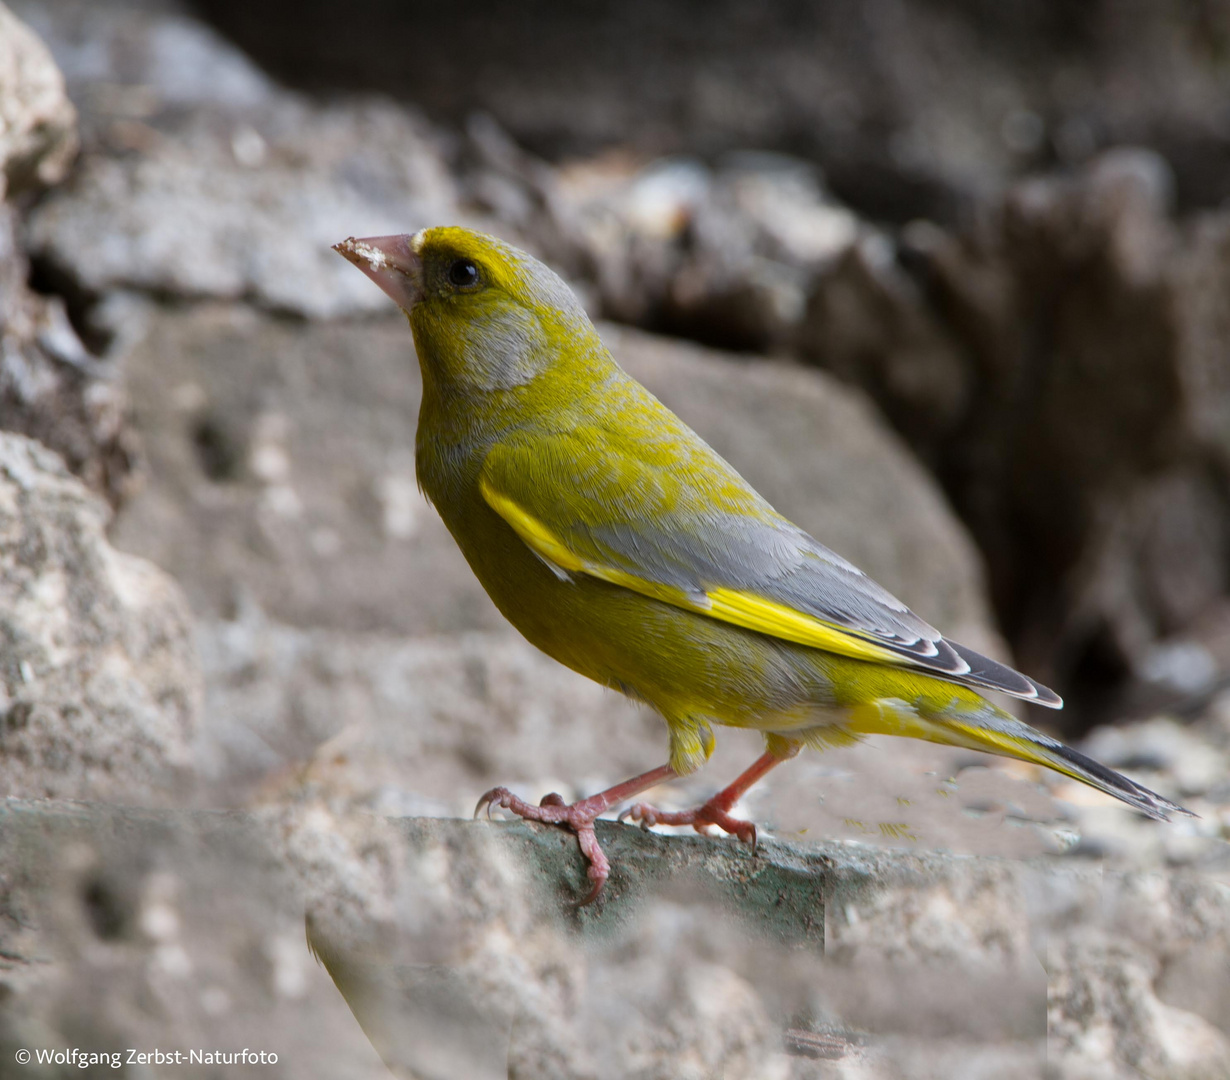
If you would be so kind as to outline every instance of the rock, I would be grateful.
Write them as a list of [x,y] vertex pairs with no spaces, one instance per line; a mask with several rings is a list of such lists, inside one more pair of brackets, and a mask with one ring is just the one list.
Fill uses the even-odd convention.
[[144,313],[149,331],[125,360],[128,386],[150,461],[150,481],[140,498],[116,520],[113,535],[118,546],[149,558],[180,580],[198,617],[232,616],[245,593],[276,621],[302,627],[411,634],[497,628],[504,624],[468,570],[440,520],[416,491],[413,450],[420,384],[411,336],[403,318],[362,323],[307,324],[269,317],[247,306],[214,304],[173,311],[155,308]]
[[7,796],[114,798],[142,804],[180,798],[191,775],[190,747],[199,708],[200,675],[193,649],[189,614],[176,584],[146,561],[114,551],[103,536],[107,508],[66,470],[54,453],[22,436],[0,432],[0,638],[5,642],[0,663],[0,777]]
[[200,730],[193,759],[207,782],[211,804],[240,805],[251,797],[270,802],[311,793],[336,805],[392,814],[469,816],[480,793],[500,783],[512,784],[536,800],[551,790],[585,794],[655,766],[665,752],[665,727],[656,716],[553,662],[510,630],[404,637],[388,633],[358,634],[278,625],[247,604],[237,619],[226,621],[203,620],[197,631],[207,683],[205,713],[210,719]]
[[1034,894],[1039,926],[1046,934],[1049,1049],[1059,1077],[1144,1076],[1195,1078],[1223,1076],[1230,1067],[1230,1033],[1210,1006],[1225,992],[1226,970],[1210,971],[1206,979],[1187,982],[1185,995],[1170,974],[1171,965],[1196,953],[1218,955],[1225,947],[1230,901],[1219,875],[1108,871],[1094,868],[1051,878],[1048,888]]
[[[695,163],[661,163],[645,169],[621,190],[577,207],[578,216],[617,216],[631,242],[626,278],[642,290],[653,287],[655,261],[672,266],[668,279],[649,297],[640,320],[651,327],[719,347],[750,351],[780,350],[787,347],[802,316],[808,281],[817,269],[840,257],[857,236],[860,226],[853,214],[826,194],[816,170],[800,160],[775,155],[747,153],[727,156],[712,173]],[[695,181],[692,192],[672,208],[668,183],[673,173],[682,179],[691,173]],[[627,319],[628,301],[617,291],[613,297],[603,296],[606,311]],[[668,251],[646,260],[655,240]]]
[[1051,984],[1048,1029],[1057,1078],[1150,1076],[1162,1080],[1213,1080],[1230,1072],[1230,1037],[1195,1014],[1169,1006],[1158,1000],[1153,984],[1157,976],[1156,965],[1137,950],[1118,941],[1077,940],[1047,953]]
[[[131,1046],[277,1053],[270,1075],[368,1077],[381,1068],[363,1033],[397,1075],[564,1078],[662,1077],[752,1076],[769,1080],[837,1075],[919,1078],[955,1075],[1033,1078],[1046,1066],[1058,1076],[1212,1077],[1224,1074],[1228,1037],[1199,1012],[1214,999],[1179,1001],[1161,970],[1174,958],[1226,948],[1230,925],[1223,888],[1203,878],[1110,872],[1049,859],[1030,863],[870,850],[860,844],[763,844],[755,857],[731,840],[657,836],[605,821],[597,828],[616,868],[603,901],[579,910],[571,904],[585,877],[574,839],[551,827],[339,813],[311,797],[256,813],[195,813],[11,800],[0,809],[0,860],[8,869],[0,921],[6,994],[0,1008],[0,1052],[71,1045],[88,1052]],[[1204,969],[1209,992],[1226,993],[1225,967]]]
[[805,314],[794,331],[794,346],[800,355],[842,379],[866,390],[925,461],[967,418],[975,378],[963,350],[928,306],[918,283],[898,264],[891,242],[884,236],[868,236],[845,251],[830,268],[817,274],[810,285]]
[[801,319],[810,276],[842,255],[862,229],[855,216],[826,192],[817,170],[806,162],[782,155],[747,153],[727,155],[712,168],[695,159],[666,159],[645,164],[617,155],[571,163],[553,171],[540,162],[531,183],[546,194],[545,213],[518,224],[537,243],[544,256],[568,269],[592,294],[592,305],[605,316],[732,350],[780,351],[789,345]]
[[[677,843],[619,826],[603,826],[604,837],[625,869],[604,915],[591,908],[578,920],[567,891],[580,879],[574,842],[556,830],[470,822],[394,821],[365,814],[336,817],[312,802],[263,815],[156,813],[81,804],[46,807],[11,800],[3,809],[0,848],[11,873],[0,931],[6,957],[2,1050],[73,1045],[89,1051],[121,1046],[260,1050],[279,1055],[276,1076],[372,1076],[378,1062],[346,1007],[348,1003],[392,1068],[429,1076],[614,1077],[635,1060],[640,1076],[707,1078],[715,1070],[785,1078],[788,1062],[752,969],[758,934],[779,954],[778,938],[811,945],[813,967],[824,920],[818,885],[827,873],[827,855],[766,849],[753,867],[745,851],[699,839]],[[346,997],[330,987],[326,968]]]
[[78,338],[62,298],[37,295],[28,287],[30,268],[22,246],[22,225],[12,204],[4,201],[6,183],[9,196],[21,196],[28,188],[52,185],[63,178],[77,148],[76,113],[65,92],[64,81],[41,40],[0,3],[0,430],[15,431],[39,439],[59,453],[75,473],[116,506],[130,489],[137,443],[125,418],[125,400],[114,370],[91,354]]
[[[0,845],[5,873],[0,932],[6,956],[0,976],[5,992],[0,1008],[0,1048],[8,1070],[18,1048],[115,1054],[102,1067],[151,1074],[188,1066],[189,1052],[234,1054],[245,1049],[277,1055],[279,1063],[255,1066],[268,1077],[312,1076],[372,1080],[389,1075],[322,968],[311,957],[304,942],[303,899],[298,877],[275,852],[261,824],[241,815],[162,813],[78,803],[27,803],[11,799],[3,804]],[[142,1053],[182,1051],[182,1063],[127,1060],[129,1049]],[[229,1057],[214,1060],[212,1072],[223,1076],[254,1067]],[[57,1071],[27,1066],[32,1075]],[[58,1071],[80,1070],[72,1061]]]
[[16,0],[14,5],[46,44],[58,64],[79,107],[88,142],[106,138],[106,128],[121,122],[142,122],[167,109],[191,110],[205,107],[227,110],[257,109],[278,93],[278,84],[239,49],[172,0],[129,3],[122,0],[102,8],[86,0],[52,0],[37,3]]
[[0,199],[8,192],[11,196],[31,187],[53,185],[63,178],[77,150],[76,113],[65,91],[64,81],[43,42],[6,7],[0,3],[0,191]]
[[139,442],[127,414],[127,401],[116,366],[91,354],[82,343],[70,321],[62,298],[40,296],[27,287],[28,264],[18,245],[16,216],[7,205],[0,204],[0,428],[34,437],[61,455],[71,470],[115,507],[130,494],[136,481]]
[[350,273],[329,247],[347,235],[381,235],[460,218],[438,154],[420,125],[402,111],[376,103],[310,109],[296,99],[278,99],[262,109],[243,112],[243,120],[201,115],[157,135],[145,154],[122,157],[88,157],[73,182],[44,201],[32,216],[28,230],[32,253],[77,289],[94,296],[122,286],[189,298],[250,298],[267,308],[318,318],[382,309],[388,301]]
[[320,105],[280,88],[208,28],[179,15],[131,8],[105,12],[91,5],[58,2],[30,13],[64,63],[72,92],[83,101],[88,150],[75,177],[36,207],[29,220],[28,245],[43,272],[76,296],[90,301],[116,289],[135,288],[164,297],[248,299],[268,308],[316,319],[388,309],[388,303],[329,249],[344,236],[405,232],[445,221],[465,221],[443,155],[442,137],[414,112],[376,99]]

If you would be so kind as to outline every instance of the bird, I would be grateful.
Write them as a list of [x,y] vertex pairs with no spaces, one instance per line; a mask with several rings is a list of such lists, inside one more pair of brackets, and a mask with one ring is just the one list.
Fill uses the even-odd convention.
[[534,805],[501,786],[484,793],[475,812],[499,806],[522,818],[571,829],[588,863],[586,905],[599,897],[611,868],[594,832],[594,819],[666,780],[690,774],[704,765],[715,747],[715,725],[761,731],[765,751],[729,785],[694,809],[668,812],[637,801],[619,815],[635,822],[721,829],[755,846],[756,826],[730,812],[750,786],[803,749],[847,745],[871,733],[905,736],[1041,764],[1093,787],[1160,821],[1189,811],[1021,721],[984,696],[996,692],[1049,708],[1062,708],[1060,696],[1029,677],[946,637],[863,572],[780,514],[696,433],[616,363],[574,293],[547,265],[497,238],[460,227],[439,226],[408,234],[348,239],[333,246],[389,296],[408,317],[424,385],[415,442],[417,480],[496,607],[529,642],[571,669],[654,709],[665,721],[669,746],[665,764],[570,804],[554,792]]

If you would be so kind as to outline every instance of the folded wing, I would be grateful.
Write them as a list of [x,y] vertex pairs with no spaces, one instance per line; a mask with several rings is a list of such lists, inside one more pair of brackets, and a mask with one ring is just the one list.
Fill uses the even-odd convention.
[[479,483],[484,498],[541,560],[561,576],[585,574],[686,609],[768,635],[858,659],[918,668],[958,683],[993,690],[1056,708],[1063,706],[1058,695],[1016,671],[947,639],[869,577],[773,510],[725,461],[671,414],[661,410],[674,423],[664,432],[658,416],[653,439],[629,437],[627,424],[578,426],[567,432],[529,436],[497,446],[487,458]]

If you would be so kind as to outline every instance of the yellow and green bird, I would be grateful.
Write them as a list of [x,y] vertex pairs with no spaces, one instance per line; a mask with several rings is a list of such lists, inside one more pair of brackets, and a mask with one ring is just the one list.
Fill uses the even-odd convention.
[[665,779],[693,772],[714,749],[713,724],[752,728],[764,733],[766,752],[729,786],[694,811],[667,813],[639,803],[624,813],[647,824],[714,825],[754,842],[755,827],[729,813],[748,786],[803,747],[847,743],[868,732],[907,736],[999,754],[1046,766],[1091,785],[1160,820],[1184,809],[1012,717],[981,695],[988,689],[1057,709],[1063,702],[1050,689],[945,637],[866,575],[781,515],[691,429],[617,365],[571,290],[547,266],[493,237],[451,226],[405,235],[346,240],[335,248],[369,276],[408,316],[422,373],[423,395],[416,440],[417,478],[496,606],[530,642],[571,669],[653,707],[667,722],[669,763],[569,806],[553,795],[536,807],[500,787],[484,795],[478,806],[500,805],[525,818],[570,827],[590,862],[591,900],[597,896],[610,870],[592,829],[595,817]]

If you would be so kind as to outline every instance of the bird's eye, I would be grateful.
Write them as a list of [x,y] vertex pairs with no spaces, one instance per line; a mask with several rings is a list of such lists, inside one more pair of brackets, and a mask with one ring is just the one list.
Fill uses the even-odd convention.
[[479,278],[479,272],[475,262],[463,258],[453,262],[449,268],[448,273],[449,280],[454,286],[465,287],[475,285]]

